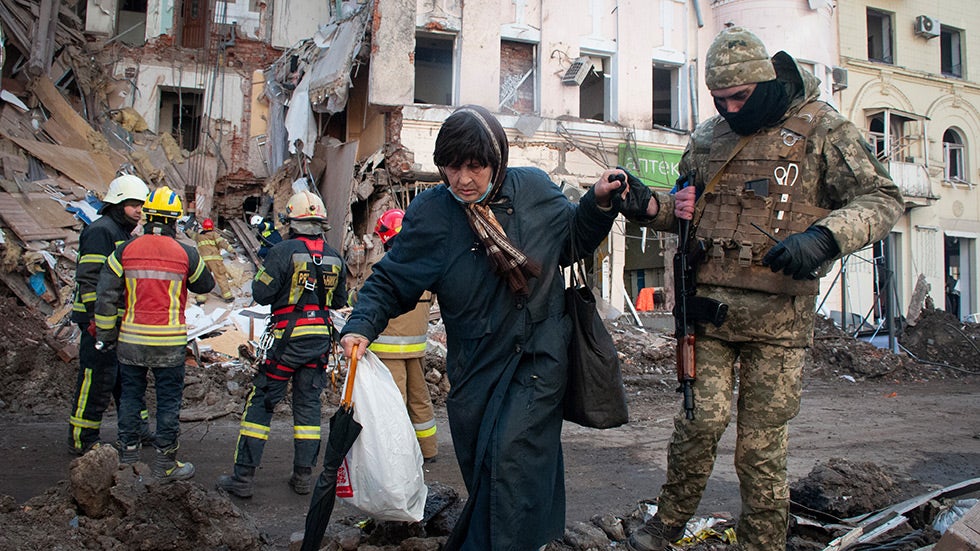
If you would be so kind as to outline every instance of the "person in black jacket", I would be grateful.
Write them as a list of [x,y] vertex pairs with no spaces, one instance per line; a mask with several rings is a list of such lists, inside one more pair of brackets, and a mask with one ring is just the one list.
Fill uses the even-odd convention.
[[221,475],[217,481],[217,486],[240,498],[252,496],[255,470],[260,464],[265,443],[269,438],[274,407],[285,397],[288,382],[292,380],[292,404],[294,424],[294,465],[289,485],[297,494],[308,494],[312,489],[312,470],[319,454],[321,435],[320,413],[321,409],[320,395],[325,387],[327,356],[332,346],[330,310],[346,306],[345,266],[341,254],[324,242],[323,227],[327,216],[320,196],[308,191],[302,191],[292,196],[287,205],[290,230],[290,238],[273,246],[253,281],[252,296],[257,303],[271,305],[272,315],[267,331],[275,338],[254,380],[242,419],[232,475]]
[[[131,175],[122,175],[111,181],[99,212],[100,216],[80,233],[73,310],[70,318],[81,330],[79,349],[79,370],[70,413],[68,447],[72,453],[80,455],[101,443],[100,432],[103,415],[109,404],[110,399],[114,398],[118,408],[120,393],[116,350],[97,350],[93,314],[99,274],[108,256],[120,244],[129,239],[140,221],[144,202],[149,192],[147,185],[138,177]],[[141,413],[143,421],[142,438],[152,439],[146,420],[145,404]]]
[[453,443],[469,498],[445,548],[473,550],[536,549],[563,535],[565,523],[564,471],[561,447],[562,400],[567,380],[570,321],[565,311],[564,282],[560,268],[593,251],[609,232],[617,215],[611,197],[620,184],[611,178],[624,172],[607,169],[577,205],[570,202],[542,169],[507,166],[508,142],[500,122],[482,106],[464,106],[455,111],[443,124],[436,139],[433,161],[442,173],[444,184],[422,192],[410,203],[394,246],[374,267],[342,332],[341,343],[348,358],[356,344],[360,356],[394,318],[414,308],[426,289],[438,295],[447,338],[446,371],[452,385],[446,403]]

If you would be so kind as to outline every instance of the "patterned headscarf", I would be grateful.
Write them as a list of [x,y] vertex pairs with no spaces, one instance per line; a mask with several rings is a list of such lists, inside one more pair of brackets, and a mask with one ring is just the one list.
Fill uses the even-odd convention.
[[[508,286],[515,294],[525,296],[529,295],[528,278],[540,276],[541,268],[537,262],[529,258],[511,242],[489,206],[498,194],[506,175],[508,155],[508,145],[506,135],[498,120],[485,108],[474,105],[467,105],[456,110],[447,121],[464,117],[486,134],[492,147],[493,158],[488,159],[493,171],[488,191],[479,201],[468,203],[460,202],[471,227],[487,251],[494,272],[507,280]],[[449,182],[441,165],[439,169],[448,188]],[[437,150],[441,141],[437,136]],[[457,159],[464,162],[469,159]]]

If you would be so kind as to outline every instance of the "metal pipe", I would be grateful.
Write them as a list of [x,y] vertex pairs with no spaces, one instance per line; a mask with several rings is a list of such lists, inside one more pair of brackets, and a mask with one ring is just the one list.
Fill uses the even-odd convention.
[[698,0],[692,0],[692,2],[696,15],[697,20],[698,28],[704,28],[704,23]]

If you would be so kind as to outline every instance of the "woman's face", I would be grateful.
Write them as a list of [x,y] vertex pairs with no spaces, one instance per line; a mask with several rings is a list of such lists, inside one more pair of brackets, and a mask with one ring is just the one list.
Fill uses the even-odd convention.
[[457,197],[465,202],[473,202],[482,199],[490,184],[493,169],[488,165],[484,165],[471,160],[456,166],[447,166],[443,168],[452,191]]

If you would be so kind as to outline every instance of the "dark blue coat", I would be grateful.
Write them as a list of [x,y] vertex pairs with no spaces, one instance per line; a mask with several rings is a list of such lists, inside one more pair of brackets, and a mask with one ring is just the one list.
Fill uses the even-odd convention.
[[543,267],[541,276],[529,281],[529,297],[515,297],[502,278],[493,273],[485,251],[469,225],[463,209],[444,185],[423,192],[409,205],[401,231],[391,251],[375,265],[342,332],[360,334],[373,341],[390,319],[412,309],[425,289],[436,293],[447,334],[447,374],[452,385],[446,404],[454,446],[471,501],[449,543],[460,542],[463,549],[534,549],[563,535],[565,514],[563,466],[560,439],[570,323],[564,309],[564,283],[559,267],[571,263],[571,239],[580,256],[590,254],[609,233],[616,213],[599,209],[590,190],[577,205],[570,203],[543,171],[532,168],[509,168],[492,210],[512,242]]

